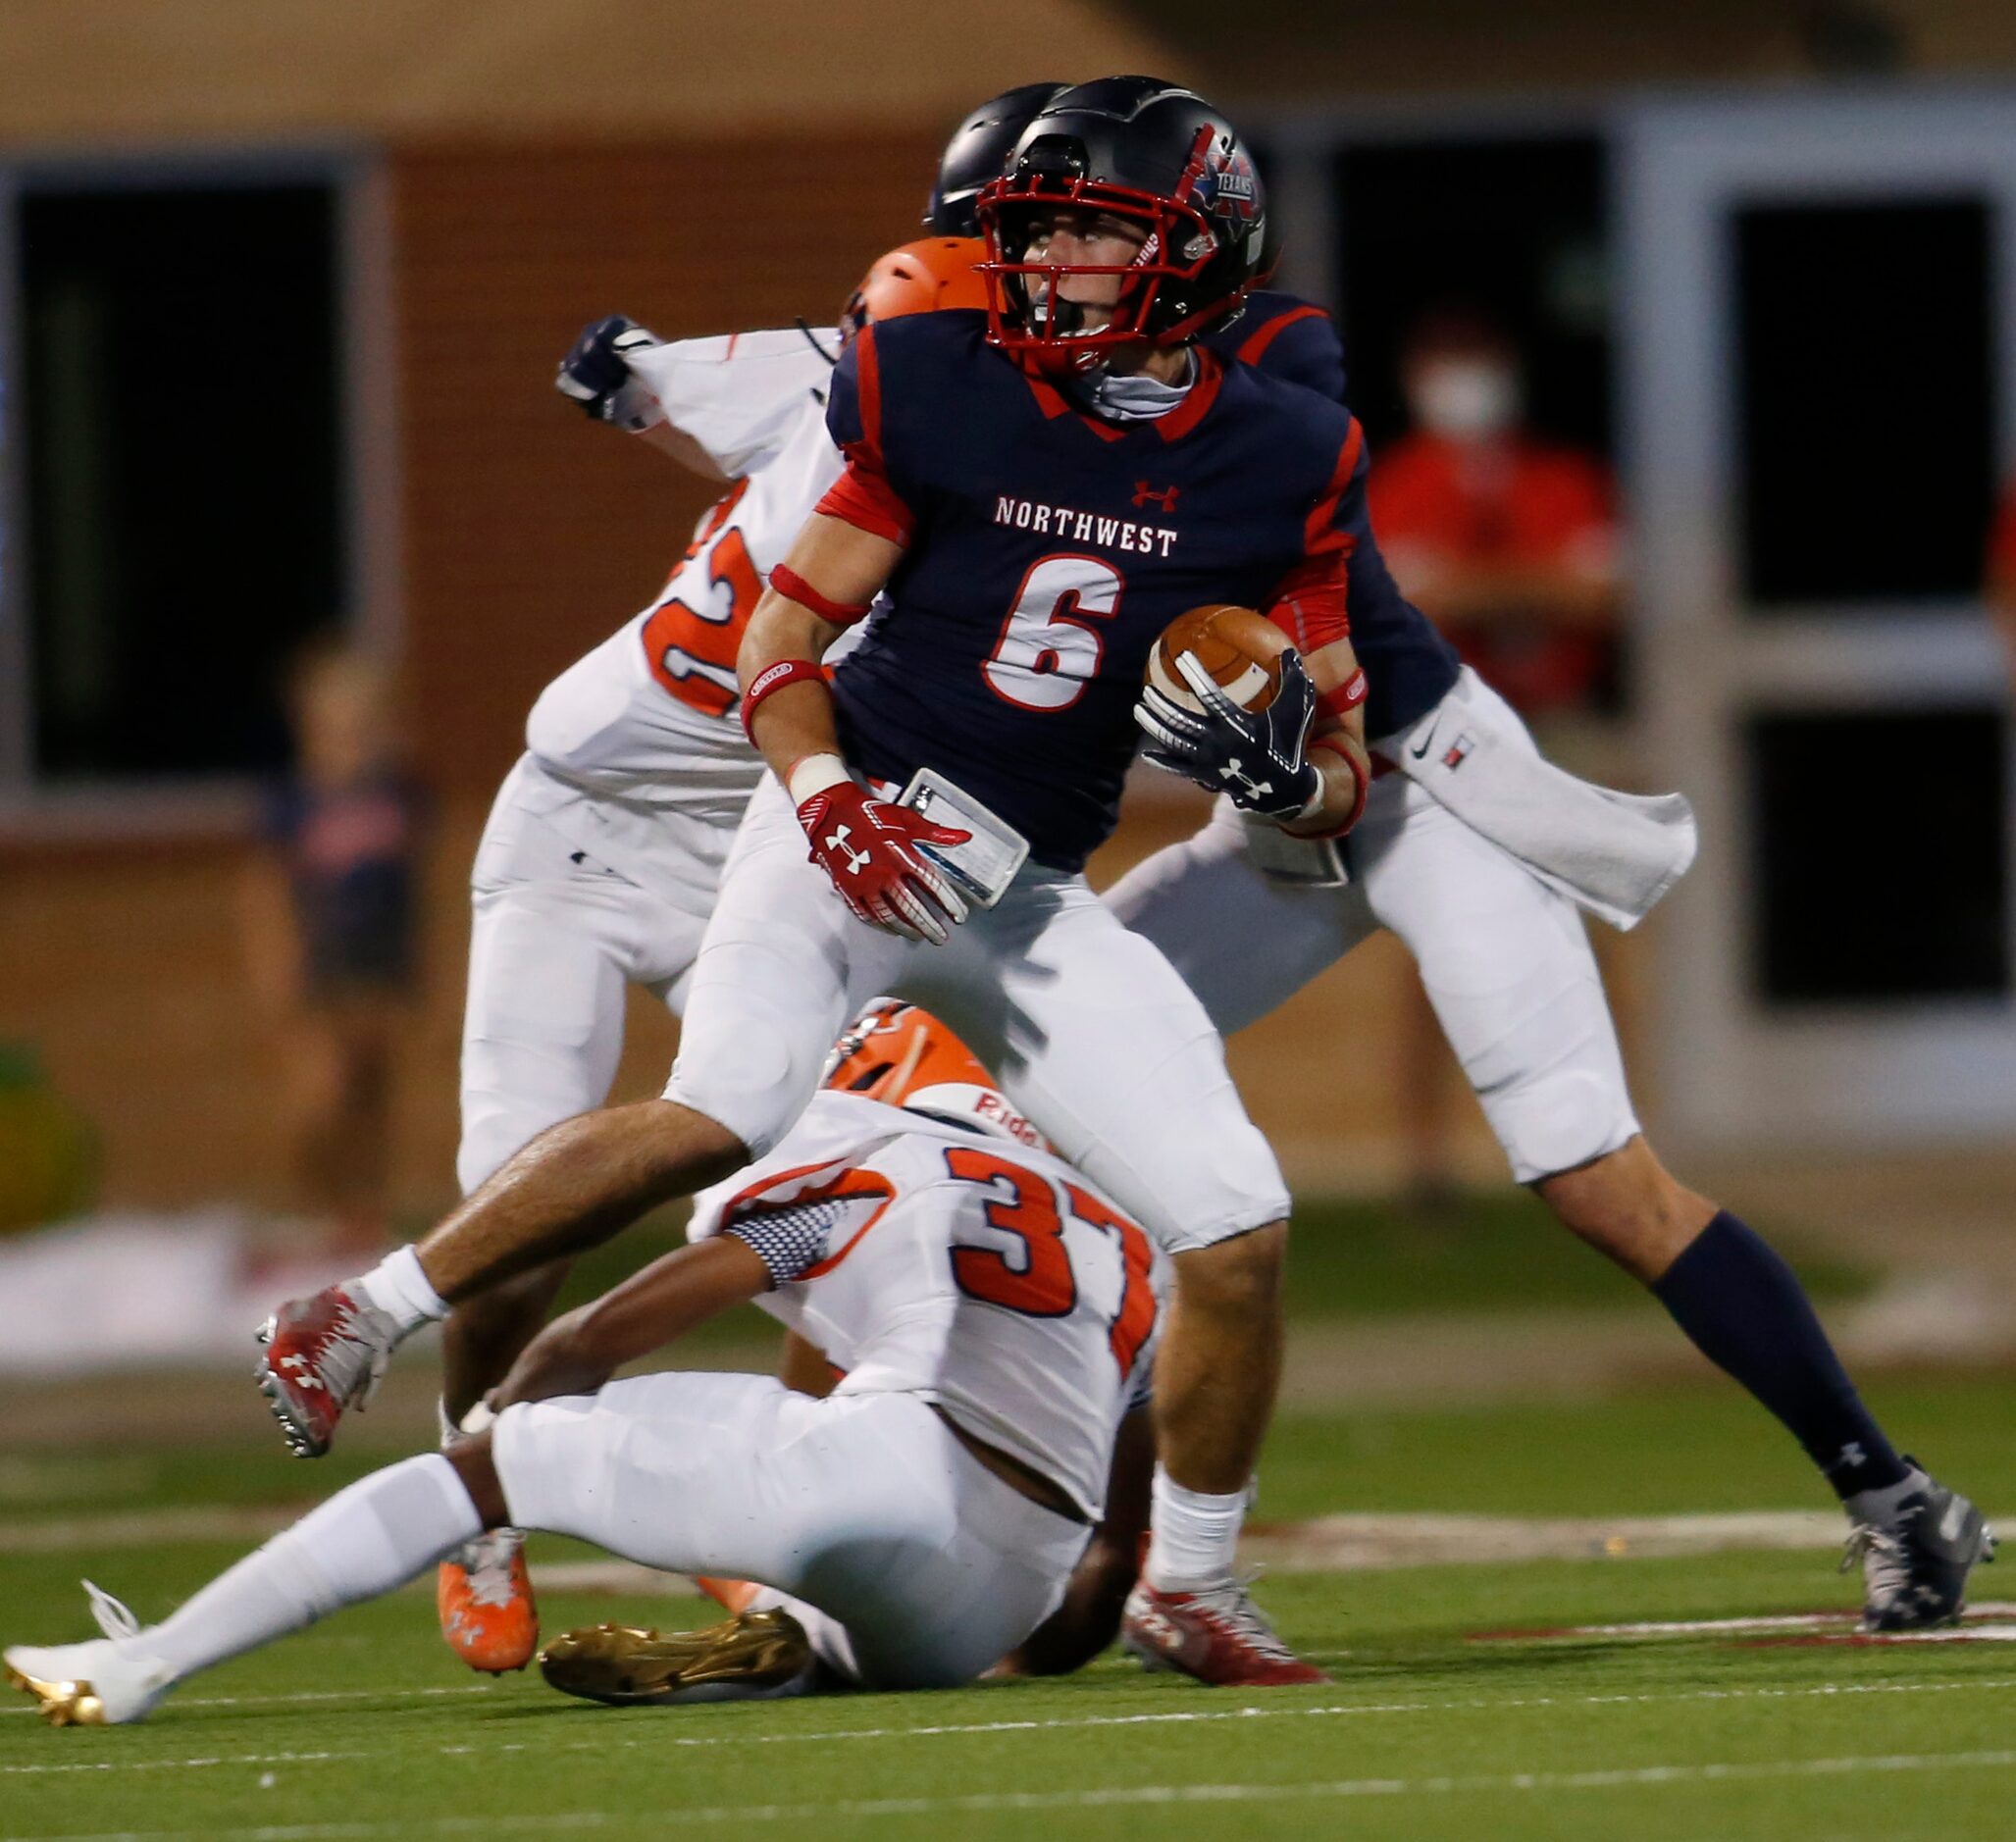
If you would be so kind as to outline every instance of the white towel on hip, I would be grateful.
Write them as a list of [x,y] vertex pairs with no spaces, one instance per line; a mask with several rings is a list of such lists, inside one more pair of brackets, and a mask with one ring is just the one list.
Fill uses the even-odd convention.
[[1623,931],[1634,927],[1690,866],[1698,849],[1698,832],[1690,805],[1680,793],[1636,796],[1579,779],[1544,759],[1517,713],[1467,666],[1447,697],[1409,729],[1373,742],[1373,748],[1460,820],[1518,859],[1535,876],[1588,911]]

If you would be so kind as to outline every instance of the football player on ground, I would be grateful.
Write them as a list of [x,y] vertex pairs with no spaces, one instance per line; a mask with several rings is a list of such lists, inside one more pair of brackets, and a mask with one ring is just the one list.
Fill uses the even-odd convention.
[[[1203,600],[1267,608],[1302,648],[1265,714],[1226,709],[1199,751],[1241,763],[1234,796],[1283,830],[1314,838],[1349,829],[1368,785],[1346,609],[1395,593],[1365,524],[1362,434],[1335,404],[1196,348],[1192,335],[1238,305],[1264,261],[1266,203],[1249,154],[1224,119],[1189,92],[1150,78],[1114,78],[1063,92],[1027,128],[1011,174],[981,194],[1001,294],[988,313],[915,315],[856,336],[835,374],[828,423],[850,461],[756,606],[738,660],[745,721],[771,767],[738,837],[690,987],[684,1041],[665,1098],[556,1126],[511,1160],[424,1241],[348,1285],[284,1306],[274,1321],[262,1382],[298,1449],[318,1452],[402,1335],[483,1285],[611,1234],[645,1209],[717,1179],[774,1148],[815,1087],[822,1047],[852,1007],[878,991],[913,995],[943,1011],[1000,1070],[1011,1100],[1174,1254],[1176,1307],[1157,1393],[1161,1455],[1144,1594],[1163,1656],[1210,1681],[1252,1684],[1321,1679],[1280,1644],[1233,1575],[1235,1544],[1278,1372],[1286,1196],[1270,1152],[1240,1107],[1208,1018],[1163,958],[1092,895],[1079,866],[1111,829],[1135,739],[1132,708],[1149,648],[1171,619]],[[820,656],[886,588],[892,603],[827,682]]]
[[[827,1083],[769,1155],[697,1199],[690,1243],[535,1337],[496,1393],[490,1429],[353,1484],[203,1589],[160,1625],[141,1629],[115,1600],[89,1588],[105,1639],[4,1653],[8,1674],[56,1724],[134,1722],[193,1673],[397,1586],[479,1532],[505,1524],[574,1535],[651,1566],[683,1572],[732,1571],[766,1584],[753,1611],[702,1631],[666,1634],[602,1627],[554,1644],[543,1664],[554,1685],[607,1702],[801,1693],[818,1687],[922,1688],[966,1682],[1027,1637],[1057,1606],[1104,1505],[1118,1433],[1152,1373],[1163,1266],[1143,1232],[1083,1175],[1048,1151],[966,1048],[931,1018],[910,1010],[895,1021],[873,1015],[840,1044]],[[827,1351],[848,1373],[828,1398],[816,1401],[755,1375],[665,1372],[612,1382],[609,1376],[733,1305],[751,1300]]]
[[[703,518],[692,545],[652,605],[548,687],[528,721],[528,751],[505,781],[479,851],[462,1077],[463,1133],[457,1174],[466,1195],[541,1130],[602,1102],[621,1048],[623,983],[640,983],[677,1011],[732,832],[762,770],[736,721],[735,651],[767,573],[843,467],[823,419],[824,387],[839,351],[795,329],[662,344],[633,322],[616,315],[590,326],[562,364],[557,384],[592,416],[630,431],[699,472],[739,482]],[[950,137],[924,219],[937,237],[891,252],[871,269],[842,324],[983,302],[975,201],[1036,114],[1064,84],[1025,84],[980,106]],[[492,1530],[442,1565],[438,1599],[444,1637],[472,1667],[495,1672],[525,1666],[538,1645],[537,1609],[515,1530]],[[444,1325],[443,1435],[457,1430],[537,1329],[569,1265],[563,1258],[486,1289],[459,1305]],[[1335,340],[1321,310],[1291,296],[1255,291],[1229,333],[1209,332],[1207,344],[1293,381],[1325,385]],[[817,1366],[785,1379],[816,1385]]]
[[[736,719],[735,653],[767,576],[844,465],[824,424],[825,391],[844,340],[866,322],[985,300],[977,241],[934,237],[888,252],[870,268],[830,338],[798,329],[665,343],[624,319],[590,327],[560,367],[559,387],[595,416],[627,428],[708,477],[733,479],[651,604],[550,684],[530,712],[526,751],[501,786],[474,862],[471,957],[461,1061],[462,1133],[456,1174],[466,1195],[540,1132],[603,1102],[621,1053],[625,984],[637,983],[678,1012],[731,841],[763,767]],[[537,1613],[513,1530],[499,1529],[442,1564],[438,1597],[443,1635],[472,1667],[493,1671],[524,1667],[537,1648]],[[558,1259],[462,1301],[444,1328],[443,1434],[458,1430],[540,1326],[568,1266]]]

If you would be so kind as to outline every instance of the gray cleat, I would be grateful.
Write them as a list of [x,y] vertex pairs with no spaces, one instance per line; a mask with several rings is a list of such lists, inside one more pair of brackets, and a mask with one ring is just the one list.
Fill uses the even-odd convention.
[[1891,1501],[1850,1506],[1851,1526],[1841,1565],[1844,1572],[1860,1561],[1867,1588],[1861,1628],[1872,1633],[1930,1629],[1955,1621],[1963,1609],[1966,1581],[1974,1565],[1993,1560],[1997,1540],[1973,1503],[1932,1479],[1908,1459],[1914,1470],[1906,1483],[1881,1495]]

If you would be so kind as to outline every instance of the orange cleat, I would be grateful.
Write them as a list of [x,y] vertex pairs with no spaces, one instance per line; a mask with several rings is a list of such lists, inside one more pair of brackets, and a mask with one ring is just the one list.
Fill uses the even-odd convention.
[[739,1615],[749,1609],[759,1589],[755,1582],[715,1576],[694,1575],[694,1584],[705,1595],[720,1605],[733,1615]]
[[449,1646],[472,1669],[494,1674],[524,1669],[537,1652],[539,1631],[537,1609],[523,1551],[523,1532],[506,1528],[486,1532],[439,1566],[438,1610],[442,1635]]

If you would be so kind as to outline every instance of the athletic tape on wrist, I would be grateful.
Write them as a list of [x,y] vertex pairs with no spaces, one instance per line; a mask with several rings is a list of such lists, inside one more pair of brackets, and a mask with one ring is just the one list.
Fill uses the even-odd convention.
[[801,682],[826,684],[825,674],[819,665],[809,660],[795,658],[777,661],[758,674],[744,695],[741,708],[741,721],[747,738],[755,745],[752,722],[756,710],[765,699],[792,683]]
[[816,793],[852,780],[842,756],[832,751],[816,751],[800,757],[792,763],[784,778],[787,791],[795,805],[801,807]]
[[770,588],[834,625],[845,627],[857,623],[869,613],[872,603],[846,604],[831,600],[822,594],[786,564],[780,563],[772,569],[769,580]]

